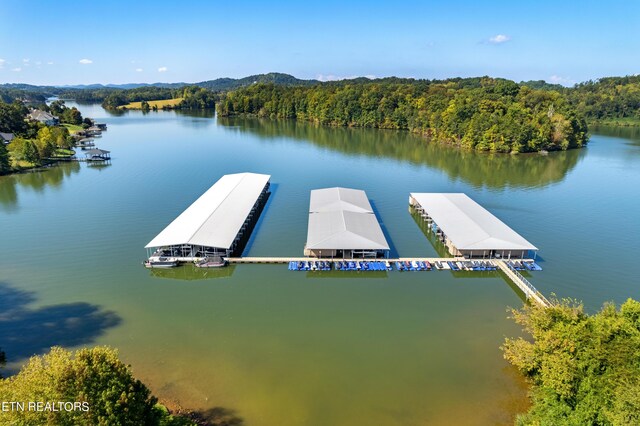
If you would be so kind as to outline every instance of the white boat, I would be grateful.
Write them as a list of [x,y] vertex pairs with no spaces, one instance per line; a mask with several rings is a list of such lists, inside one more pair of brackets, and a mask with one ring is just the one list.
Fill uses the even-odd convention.
[[226,266],[227,262],[225,259],[219,256],[214,256],[212,257],[206,257],[195,263],[195,266],[201,268],[210,268],[221,267]]
[[178,259],[174,257],[155,257],[153,256],[143,263],[146,268],[170,268],[174,267],[178,265]]

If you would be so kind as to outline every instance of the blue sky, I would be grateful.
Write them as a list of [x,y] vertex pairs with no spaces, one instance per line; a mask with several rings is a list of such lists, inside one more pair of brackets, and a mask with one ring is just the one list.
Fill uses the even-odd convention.
[[640,1],[484,1],[423,1],[419,2],[333,1],[314,2],[286,1],[278,2],[152,1],[27,1],[0,0],[0,83],[15,82],[58,85],[71,84],[143,82],[194,82],[222,77],[237,77],[273,71],[288,73],[301,78],[337,79],[355,76],[437,78],[489,75],[517,80],[542,79],[567,85],[604,76],[638,74],[640,68]]

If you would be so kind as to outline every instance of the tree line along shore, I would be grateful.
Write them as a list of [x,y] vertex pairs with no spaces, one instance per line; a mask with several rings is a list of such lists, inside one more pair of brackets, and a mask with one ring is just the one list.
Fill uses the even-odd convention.
[[[285,74],[272,73],[237,79],[219,79],[189,85],[182,83],[147,85],[126,89],[107,87],[75,89],[21,85],[0,85],[0,102],[43,103],[48,95],[74,99],[80,102],[100,102],[104,108],[114,111],[130,109],[151,110],[216,108],[218,116],[249,115],[274,119],[292,119],[325,125],[407,130],[424,135],[433,141],[471,150],[510,153],[553,151],[584,147],[588,141],[588,124],[627,126],[640,125],[640,76],[612,77],[577,84],[570,88],[542,81],[516,82],[504,79],[487,77],[426,80],[395,78],[370,79],[360,78],[330,82],[297,79]],[[7,107],[0,104],[0,132],[23,132],[7,112]]]

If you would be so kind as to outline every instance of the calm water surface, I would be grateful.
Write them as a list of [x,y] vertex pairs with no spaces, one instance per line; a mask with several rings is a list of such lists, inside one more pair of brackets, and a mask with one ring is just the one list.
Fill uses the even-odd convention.
[[160,272],[143,269],[144,245],[223,174],[246,171],[272,174],[273,193],[244,254],[254,255],[301,255],[306,235],[309,190],[336,185],[366,189],[395,254],[433,256],[437,253],[408,210],[408,192],[466,192],[540,248],[543,269],[530,279],[543,293],[580,298],[591,311],[606,301],[622,302],[628,297],[640,298],[634,265],[639,243],[640,136],[630,130],[597,129],[587,149],[550,155],[492,156],[433,146],[405,132],[322,128],[299,123],[250,120],[217,120],[204,114],[191,115],[166,112],[112,116],[96,106],[79,106],[84,114],[108,122],[109,129],[96,145],[112,151],[112,164],[101,168],[74,163],[42,172],[0,178],[0,346],[7,352],[14,370],[29,356],[56,344],[72,347],[99,344],[115,345],[137,374],[159,397],[178,401],[184,406],[241,418],[246,425],[336,425],[509,424],[514,413],[526,409],[525,386],[503,359],[498,348],[504,338],[521,332],[507,317],[506,307],[522,305],[521,297],[498,274],[406,273],[353,274],[339,273],[292,273],[281,265],[243,265],[216,271],[195,271],[189,267]]

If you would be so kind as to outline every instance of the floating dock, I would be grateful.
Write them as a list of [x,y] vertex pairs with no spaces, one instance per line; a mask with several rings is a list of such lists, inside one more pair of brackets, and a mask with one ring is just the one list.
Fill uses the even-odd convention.
[[147,250],[153,250],[148,259],[161,258],[171,258],[179,262],[188,262],[215,255],[227,257],[240,255],[269,195],[270,175],[250,173],[227,174],[221,178],[152,240],[146,246]]
[[[299,257],[230,257],[226,259],[229,264],[289,264],[292,262],[326,262],[333,264],[336,262],[369,262],[373,263],[388,262],[393,265],[397,262],[428,262],[432,265],[439,263],[459,263],[474,262],[474,260],[467,259],[463,257],[452,257],[448,258],[434,257],[403,257],[383,259],[339,258],[333,258],[329,257],[321,258]],[[551,304],[542,293],[537,290],[529,281],[512,266],[513,264],[510,260],[496,259],[488,259],[485,261],[496,267],[495,270],[501,270],[509,280],[513,282],[524,294],[527,299],[544,307],[549,307]],[[522,259],[521,264],[525,263],[535,265],[535,270],[541,270],[533,259]],[[462,269],[459,271],[470,272],[478,272],[473,270]],[[448,268],[445,270],[452,270]]]
[[552,304],[518,270],[542,270],[534,261],[537,248],[464,194],[411,194],[410,203],[428,224],[430,229],[446,246],[453,257],[406,257],[388,258],[389,247],[364,191],[342,188],[330,188],[311,191],[309,222],[305,256],[265,257],[241,257],[243,248],[256,222],[269,195],[270,176],[250,173],[225,175],[172,222],[145,247],[155,252],[148,259],[159,264],[193,262],[209,256],[223,256],[229,264],[289,264],[289,270],[312,270],[326,270],[331,269],[357,271],[409,270],[413,271],[444,270],[472,272],[483,271],[500,271],[521,290],[527,299],[547,308]]
[[409,203],[428,224],[430,228],[453,256],[462,256],[468,258],[515,258],[522,259],[536,256],[537,248],[464,193],[410,193]]
[[360,257],[387,258],[390,249],[366,194],[363,190],[336,187],[311,190],[307,238],[303,254],[316,258],[327,257]]

